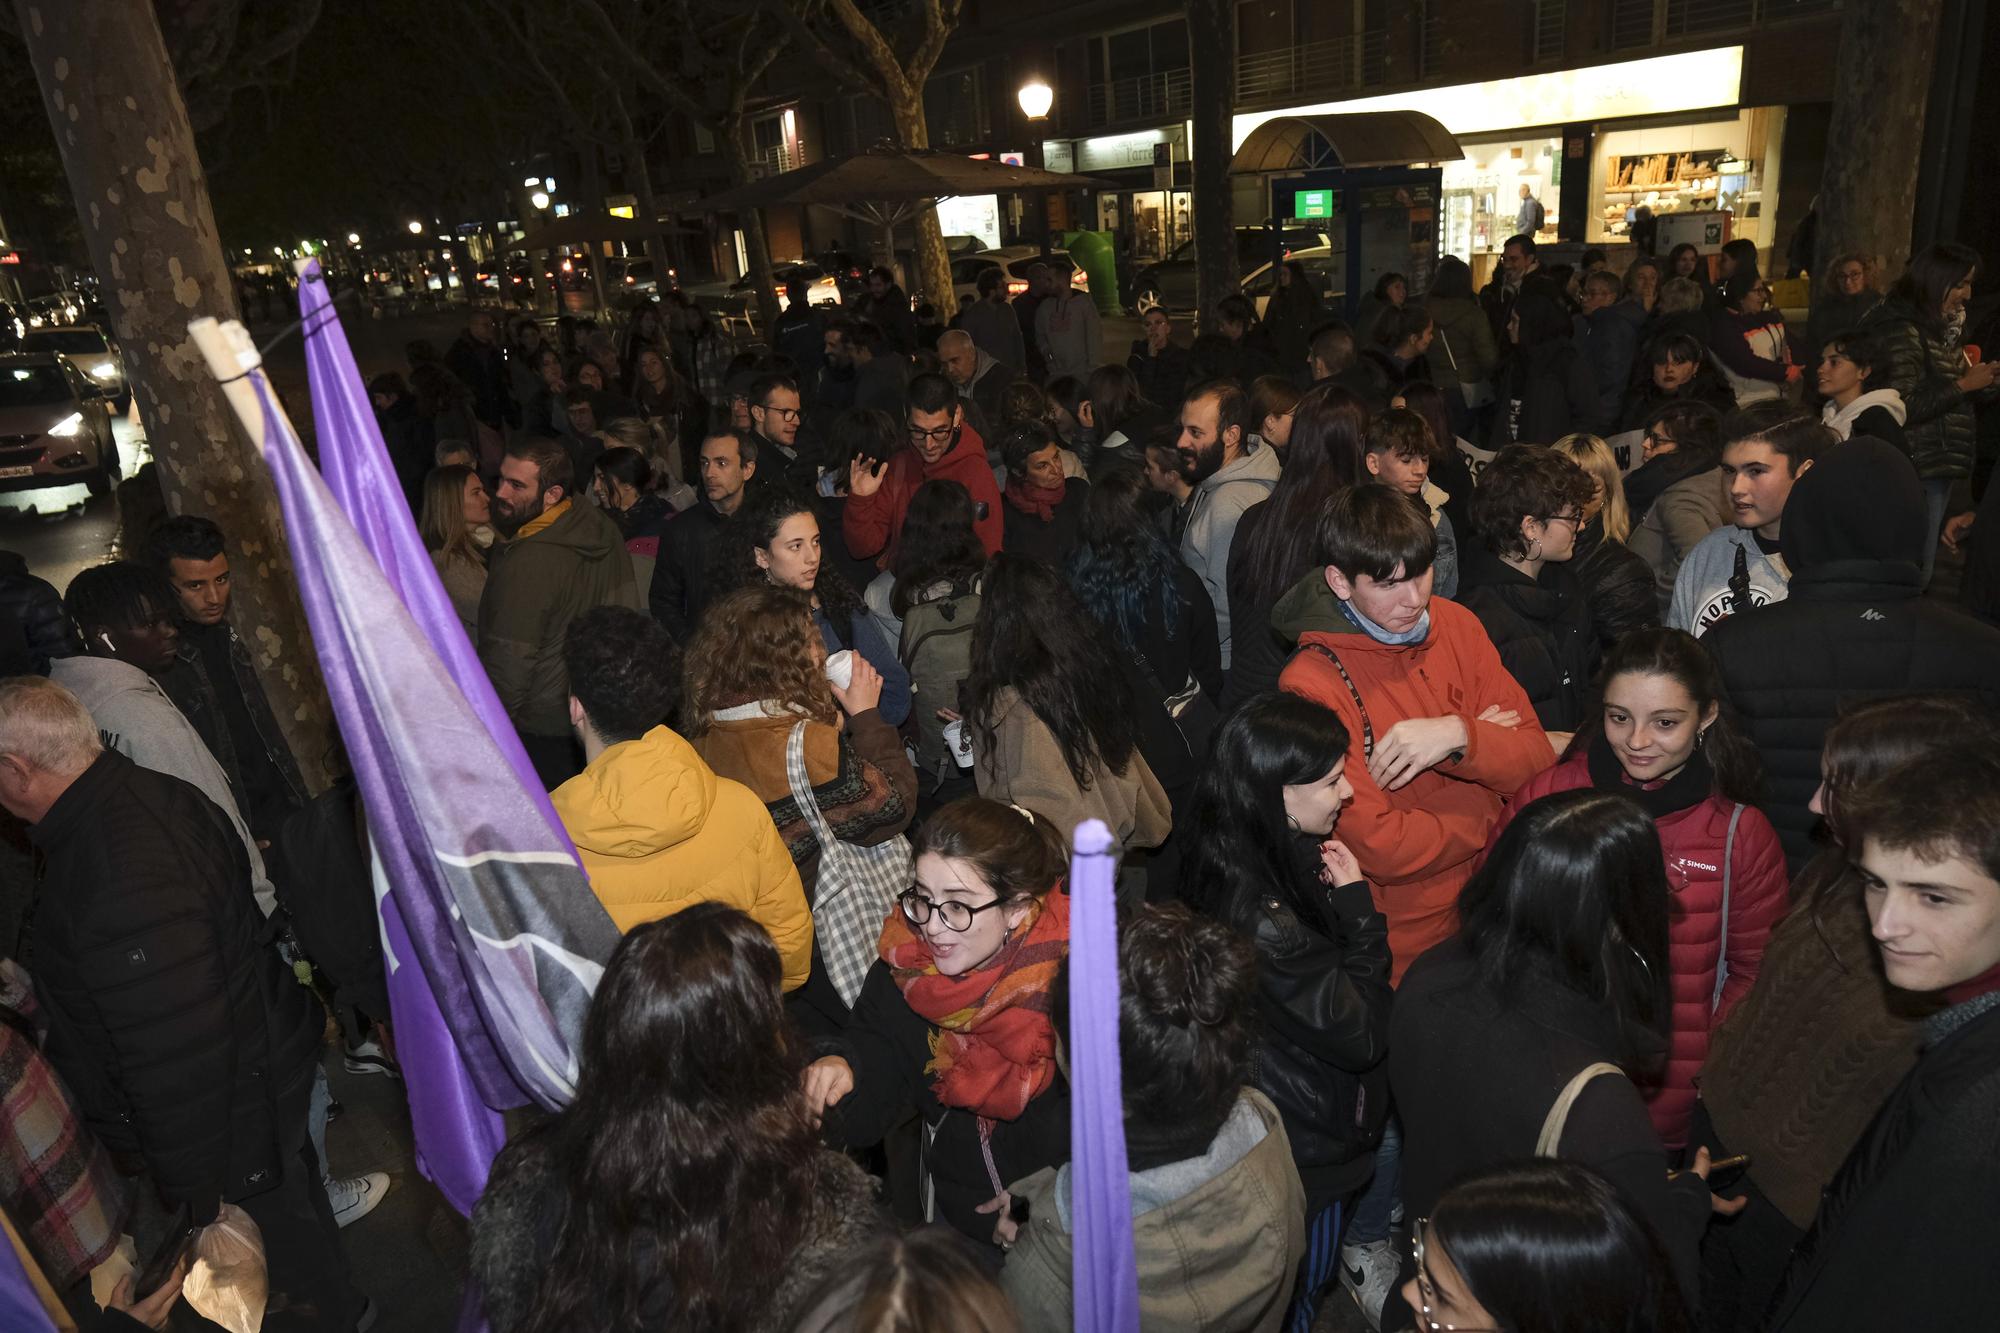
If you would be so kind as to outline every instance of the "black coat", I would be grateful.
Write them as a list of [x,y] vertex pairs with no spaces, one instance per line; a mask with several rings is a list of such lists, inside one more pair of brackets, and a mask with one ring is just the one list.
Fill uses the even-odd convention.
[[714,595],[722,572],[716,568],[723,536],[728,522],[705,496],[666,524],[663,530],[648,596],[650,613],[684,646],[690,641],[703,610]]
[[220,1201],[246,1198],[274,1187],[284,1169],[283,1148],[299,1131],[277,1122],[277,1105],[307,1079],[322,1026],[321,1012],[271,948],[251,891],[247,852],[224,813],[191,785],[106,750],[77,778],[30,833],[46,862],[33,920],[35,987],[50,1024],[47,1053],[73,1094],[87,1124],[113,1153],[139,1157],[169,1203],[187,1202],[197,1223],[211,1220]]
[[1497,386],[1499,400],[1489,442],[1496,449],[1510,443],[1549,444],[1574,432],[1598,433],[1610,424],[1600,420],[1598,393],[1588,360],[1571,338],[1560,338],[1523,352],[1518,349],[1510,368],[1503,368]]
[[13,551],[0,551],[0,624],[16,622],[32,666],[23,667],[45,675],[49,659],[75,655],[80,651],[68,616],[53,585],[30,573],[25,559]]
[[1177,412],[1192,373],[1192,360],[1189,350],[1171,342],[1157,357],[1150,355],[1145,339],[1133,340],[1126,364],[1133,374],[1144,397],[1149,401]]
[[1462,547],[1457,601],[1476,614],[1505,666],[1531,700],[1544,730],[1573,732],[1589,720],[1593,710],[1593,681],[1600,652],[1585,588],[1567,563],[1547,563],[1534,580],[1501,561],[1481,544]]
[[1311,904],[1315,919],[1307,920],[1276,894],[1260,899],[1250,929],[1260,964],[1256,1008],[1258,1031],[1250,1081],[1279,1108],[1310,1203],[1329,1202],[1366,1183],[1387,1110],[1387,1043],[1392,992],[1386,918],[1376,909],[1366,882],[1328,889],[1304,866],[1297,895]]
[[1824,736],[1842,709],[1862,698],[1939,691],[1971,695],[1989,708],[2000,708],[2000,631],[1921,594],[1919,561],[1925,536],[1922,492],[1910,461],[1884,442],[1854,439],[1828,450],[1794,487],[1785,509],[1782,544],[1792,575],[1786,600],[1723,620],[1702,638],[1720,670],[1724,689],[1761,754],[1768,779],[1766,812],[1777,829],[1794,873],[1811,856],[1815,817],[1806,807],[1819,782]]
[[1039,516],[1022,510],[1003,495],[1003,548],[1007,553],[1036,559],[1060,573],[1079,543],[1090,484],[1082,478],[1068,478],[1065,483],[1063,499],[1053,507],[1051,520],[1044,521]]
[[1607,538],[1601,515],[1583,526],[1577,535],[1571,567],[1583,587],[1592,625],[1600,647],[1607,650],[1629,630],[1655,626],[1659,620],[1654,574],[1644,559],[1619,542]]
[[467,333],[461,335],[449,348],[444,359],[446,367],[472,392],[474,416],[482,423],[497,429],[505,425],[520,425],[522,412],[513,399],[511,378],[504,353],[497,345],[478,342]]
[[[1553,1102],[1570,1079],[1590,1063],[1619,1063],[1616,1036],[1606,1007],[1540,976],[1521,976],[1514,995],[1503,997],[1485,985],[1461,936],[1430,949],[1408,969],[1398,990],[1391,1020],[1388,1069],[1403,1128],[1402,1199],[1408,1217],[1428,1216],[1449,1186],[1465,1174],[1529,1158]],[[1638,1089],[1629,1079],[1604,1075],[1587,1084],[1573,1106],[1558,1146],[1561,1158],[1591,1167],[1620,1188],[1659,1234],[1684,1289],[1692,1292],[1698,1269],[1697,1248],[1710,1211],[1706,1187],[1690,1172],[1669,1183],[1666,1155]]]
[[[840,1055],[853,1069],[854,1091],[826,1112],[822,1133],[834,1147],[859,1148],[875,1143],[912,1111],[918,1112],[931,1132],[926,1155],[936,1196],[936,1216],[967,1236],[983,1241],[991,1237],[994,1219],[974,1210],[996,1194],[984,1160],[977,1118],[967,1110],[945,1107],[933,1092],[933,1076],[923,1072],[932,1058],[930,1042],[936,1028],[908,1005],[887,964],[878,960],[868,973],[845,1030],[826,1053]],[[1039,1170],[1070,1160],[1070,1093],[1059,1072],[1050,1087],[1030,1102],[1019,1119],[992,1123],[989,1147],[1001,1184],[1010,1185]]]
[[1936,1015],[1926,1023],[1929,1041],[1917,1064],[1893,1092],[1826,1191],[1812,1228],[1796,1249],[1770,1328],[1775,1333],[1845,1333],[1849,1330],[1974,1328],[1987,1326],[2000,1299],[2000,1269],[1992,1261],[1992,1240],[2000,1223],[2000,1010],[1979,1007],[1990,995]]

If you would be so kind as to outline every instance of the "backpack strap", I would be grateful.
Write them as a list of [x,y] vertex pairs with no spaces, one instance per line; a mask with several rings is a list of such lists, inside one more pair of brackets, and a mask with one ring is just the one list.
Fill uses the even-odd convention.
[[1715,986],[1711,999],[1711,1014],[1718,1010],[1723,989],[1729,974],[1727,959],[1728,929],[1732,891],[1733,867],[1733,851],[1739,825],[1746,806],[1737,803],[1733,808],[1726,836],[1722,873],[1722,893],[1720,909],[1720,924]]
[[1325,657],[1332,663],[1346,687],[1358,711],[1362,730],[1363,751],[1364,761],[1372,760],[1374,738],[1370,716],[1357,688],[1337,655],[1321,643],[1307,643],[1300,646],[1299,652],[1313,652]]
[[1586,1066],[1570,1079],[1558,1095],[1547,1114],[1536,1143],[1535,1157],[1556,1157],[1567,1120],[1574,1104],[1589,1083],[1603,1075],[1622,1075],[1622,1071],[1617,1065],[1600,1061]]

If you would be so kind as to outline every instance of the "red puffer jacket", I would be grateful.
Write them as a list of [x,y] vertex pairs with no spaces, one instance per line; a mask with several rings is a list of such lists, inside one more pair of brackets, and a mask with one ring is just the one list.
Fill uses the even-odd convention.
[[[1787,908],[1789,883],[1781,845],[1769,820],[1756,808],[1744,807],[1735,835],[1726,944],[1720,937],[1724,855],[1734,803],[1713,794],[1693,805],[1656,818],[1671,895],[1669,926],[1671,1022],[1668,1056],[1660,1086],[1649,1092],[1649,1110],[1662,1142],[1672,1151],[1685,1146],[1696,1098],[1695,1079],[1706,1059],[1712,1031],[1754,983],[1770,933]],[[1491,835],[1496,841],[1515,811],[1543,795],[1592,786],[1586,749],[1579,745],[1564,761],[1526,781],[1515,794]],[[1718,1004],[1715,997],[1718,964],[1726,948],[1728,970]]]

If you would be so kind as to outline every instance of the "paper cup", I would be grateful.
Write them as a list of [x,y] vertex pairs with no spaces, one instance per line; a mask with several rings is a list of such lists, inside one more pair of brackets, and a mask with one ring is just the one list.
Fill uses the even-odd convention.
[[843,649],[830,655],[826,659],[824,669],[826,677],[833,686],[840,689],[847,689],[852,682],[854,671],[854,650]]
[[948,722],[942,730],[942,736],[958,768],[971,768],[975,762],[971,747],[971,737],[962,719]]

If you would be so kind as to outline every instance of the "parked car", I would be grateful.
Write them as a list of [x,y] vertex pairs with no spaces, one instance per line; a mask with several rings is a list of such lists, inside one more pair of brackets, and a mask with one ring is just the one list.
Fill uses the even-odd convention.
[[19,351],[23,353],[58,353],[68,356],[104,394],[116,400],[118,411],[122,413],[129,407],[129,391],[120,352],[114,340],[102,328],[91,325],[78,325],[70,327],[33,329],[21,337]]
[[[689,285],[682,290],[694,303],[719,321],[741,321],[755,333],[757,322],[757,306],[754,280],[749,274],[732,281],[720,281]],[[815,262],[791,260],[773,263],[779,310],[787,309],[790,301],[785,289],[790,278],[797,276],[809,283],[808,301],[815,306],[840,305],[843,297],[835,277]]]
[[843,250],[828,250],[819,255],[816,262],[823,270],[834,278],[844,304],[857,300],[866,288],[866,275],[871,261],[867,255]]
[[[1194,310],[1196,303],[1196,243],[1191,239],[1178,246],[1168,258],[1142,268],[1135,277],[1135,303],[1141,309],[1160,304],[1172,311]],[[1250,272],[1270,263],[1271,236],[1267,227],[1235,227],[1239,272]],[[1286,256],[1312,248],[1331,247],[1332,237],[1326,232],[1315,228],[1285,227],[1279,240]]]
[[107,395],[67,354],[43,352],[0,356],[0,490],[11,491],[83,483],[93,495],[107,495],[120,477],[120,466]]
[[986,251],[952,259],[951,268],[955,299],[978,298],[977,282],[984,272],[997,268],[1004,272],[1008,299],[1028,291],[1027,269],[1036,262],[1045,262],[1059,273],[1066,273],[1072,289],[1085,293],[1089,291],[1088,275],[1071,258],[1065,249],[1052,248],[1046,261],[1042,261],[1039,250],[1029,244]]
[[[1339,313],[1345,298],[1345,253],[1326,246],[1316,246],[1288,253],[1285,262],[1299,262],[1331,315]],[[1254,303],[1259,317],[1263,318],[1270,299],[1277,270],[1268,259],[1243,279],[1241,289]]]

